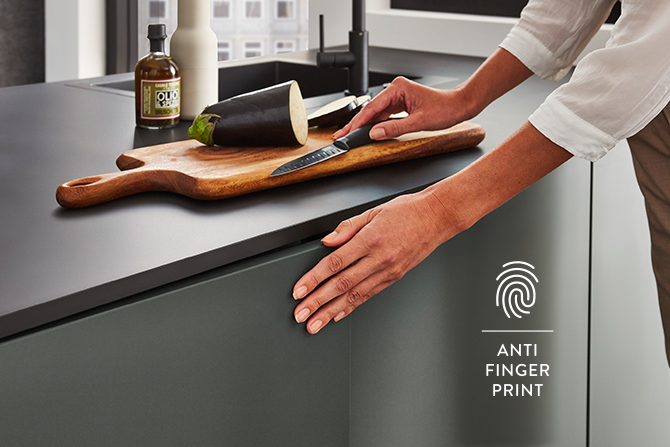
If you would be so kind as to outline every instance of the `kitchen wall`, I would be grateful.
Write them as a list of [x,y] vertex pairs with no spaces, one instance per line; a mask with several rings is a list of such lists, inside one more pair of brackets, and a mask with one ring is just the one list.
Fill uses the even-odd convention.
[[105,0],[44,0],[45,28],[45,80],[50,82],[101,76],[105,74]]
[[20,2],[0,1],[0,87],[42,82],[44,81],[44,61],[45,51],[44,28],[44,0],[24,0]]

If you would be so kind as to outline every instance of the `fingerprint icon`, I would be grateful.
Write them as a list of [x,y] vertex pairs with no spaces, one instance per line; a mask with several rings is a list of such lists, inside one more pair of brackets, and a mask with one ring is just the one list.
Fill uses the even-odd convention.
[[512,315],[518,318],[522,318],[523,314],[530,314],[529,310],[535,303],[536,295],[535,284],[539,282],[538,278],[527,268],[534,269],[534,266],[528,263],[520,261],[506,263],[502,266],[505,270],[495,279],[500,282],[496,294],[496,306],[502,306],[504,311],[509,319]]

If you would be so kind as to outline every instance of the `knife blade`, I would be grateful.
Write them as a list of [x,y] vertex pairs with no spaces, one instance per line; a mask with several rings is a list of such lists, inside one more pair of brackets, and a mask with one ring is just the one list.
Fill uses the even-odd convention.
[[288,162],[279,167],[271,173],[271,177],[285,174],[311,166],[347,152],[350,150],[376,141],[369,138],[369,133],[374,124],[370,124],[362,127],[335,141],[331,144]]

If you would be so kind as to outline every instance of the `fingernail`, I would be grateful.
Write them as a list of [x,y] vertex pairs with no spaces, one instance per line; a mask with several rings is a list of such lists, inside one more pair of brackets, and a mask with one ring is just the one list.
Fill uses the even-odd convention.
[[334,318],[334,321],[337,322],[338,322],[346,316],[346,315],[345,311],[341,311],[341,312],[337,314]]
[[386,131],[382,128],[373,128],[370,133],[370,137],[373,139],[377,140],[378,139],[382,139],[386,137]]
[[306,320],[307,317],[309,316],[310,312],[308,308],[305,308],[298,313],[295,318],[298,323],[301,323]]
[[293,294],[293,298],[296,300],[301,299],[306,295],[307,291],[307,290],[306,286],[300,286],[295,290]]
[[315,334],[322,328],[323,324],[324,323],[320,320],[316,320],[310,325],[311,331],[314,335]]
[[333,232],[324,237],[321,241],[327,243],[331,242],[333,240],[337,237],[338,233],[335,231],[333,231]]

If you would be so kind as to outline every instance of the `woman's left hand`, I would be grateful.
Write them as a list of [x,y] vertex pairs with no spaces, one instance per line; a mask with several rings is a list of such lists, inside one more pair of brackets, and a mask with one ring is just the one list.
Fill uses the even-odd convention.
[[328,247],[340,247],[325,257],[296,283],[293,290],[294,299],[303,299],[293,312],[299,324],[308,320],[307,331],[314,335],[332,320],[339,321],[368,299],[401,278],[404,274],[423,260],[439,245],[460,231],[457,225],[451,223],[444,217],[449,215],[440,201],[428,191],[399,197],[343,222],[321,241]]

